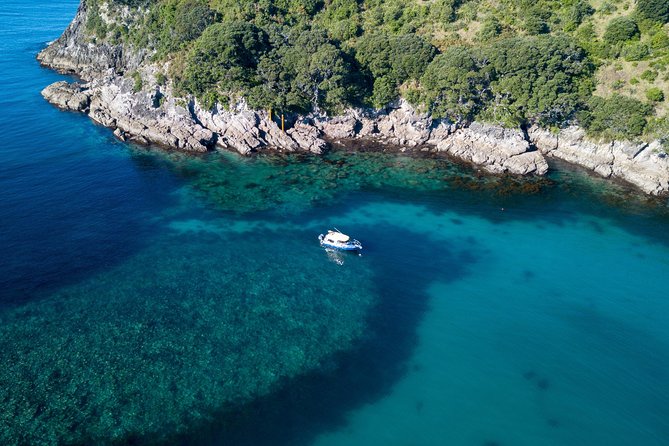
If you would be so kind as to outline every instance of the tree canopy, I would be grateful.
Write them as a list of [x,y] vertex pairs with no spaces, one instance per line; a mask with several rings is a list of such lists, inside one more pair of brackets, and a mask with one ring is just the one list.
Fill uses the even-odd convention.
[[[654,115],[643,111],[651,107],[656,120],[668,119],[664,98],[669,92],[669,28],[669,3],[665,0],[638,0],[633,11],[619,0],[602,3],[591,0],[280,0],[85,0],[90,12],[86,27],[93,41],[123,42],[153,51],[153,60],[170,63],[161,84],[170,83],[180,95],[194,95],[204,106],[236,104],[242,98],[252,107],[303,113],[316,110],[332,114],[352,105],[381,108],[393,103],[401,96],[431,114],[458,120],[483,120],[515,126],[534,123],[558,127],[577,122],[594,132],[637,137],[640,125]],[[618,119],[610,132],[603,132],[601,123],[614,118],[613,108],[616,104],[633,113],[633,123]],[[110,22],[110,5],[118,5],[122,11],[137,10],[137,14],[118,13],[118,20]],[[656,74],[652,78],[642,73],[650,68]],[[595,90],[602,98],[590,98]],[[620,70],[631,72],[621,77]]]

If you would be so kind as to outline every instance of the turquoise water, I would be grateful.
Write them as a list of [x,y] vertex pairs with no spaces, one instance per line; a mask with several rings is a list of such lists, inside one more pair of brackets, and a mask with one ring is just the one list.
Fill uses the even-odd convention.
[[[274,156],[244,159],[230,153],[199,158],[124,145],[83,116],[58,111],[42,100],[38,90],[63,77],[38,66],[33,56],[68,25],[78,2],[10,1],[0,10],[0,134],[0,346],[0,444],[47,444],[350,445],[669,445],[669,306],[665,292],[669,267],[669,213],[666,200],[648,200],[625,188],[570,170],[554,171],[547,180],[495,179],[442,160],[393,155],[334,153],[326,157]],[[364,256],[330,256],[317,246],[315,235],[333,225],[353,234],[365,244]]]

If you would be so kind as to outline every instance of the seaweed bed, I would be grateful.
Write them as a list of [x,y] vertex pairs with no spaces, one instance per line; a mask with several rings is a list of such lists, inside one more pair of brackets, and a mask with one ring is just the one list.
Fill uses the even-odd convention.
[[[244,158],[232,153],[213,154],[203,159],[173,152],[162,155],[167,166],[179,175],[189,179],[189,187],[197,196],[216,209],[235,212],[239,214],[272,209],[280,206],[292,212],[298,212],[320,202],[331,204],[342,199],[343,193],[360,190],[376,190],[409,189],[413,191],[442,191],[454,188],[495,193],[504,195],[517,193],[528,194],[538,193],[554,183],[549,179],[538,177],[521,177],[509,175],[491,175],[462,166],[443,157],[429,154],[406,155],[398,153],[364,152],[359,153],[339,150],[320,156],[294,153],[280,154],[264,154],[259,156]],[[142,152],[138,151],[136,156],[142,156]]]

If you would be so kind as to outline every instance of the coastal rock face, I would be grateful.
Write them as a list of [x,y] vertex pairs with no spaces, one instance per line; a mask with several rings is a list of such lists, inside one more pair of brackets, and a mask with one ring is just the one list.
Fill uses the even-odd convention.
[[570,127],[562,130],[556,134],[533,126],[528,132],[529,139],[545,155],[553,157],[582,166],[606,178],[613,177],[629,182],[649,194],[657,195],[669,192],[669,158],[657,141],[650,143],[637,143],[626,141],[598,142],[587,140],[584,130],[577,127]]
[[505,129],[500,127],[484,124],[474,123],[467,128],[457,130],[450,136],[440,141],[437,145],[438,150],[481,166],[487,171],[493,173],[501,173],[526,174],[532,173],[542,175],[546,173],[548,169],[547,162],[539,152],[532,152],[529,144],[520,130]]
[[[124,46],[93,42],[84,29],[88,14],[86,2],[82,2],[76,17],[61,37],[40,53],[38,58],[43,65],[80,76],[86,83],[57,82],[41,91],[45,98],[62,109],[87,113],[94,121],[113,129],[117,137],[146,144],[153,143],[180,150],[201,152],[214,149],[234,150],[244,155],[268,149],[320,153],[327,149],[328,141],[342,142],[356,140],[408,150],[439,152],[482,167],[486,171],[497,174],[543,175],[549,169],[545,157],[554,157],[583,166],[602,176],[621,178],[651,194],[669,192],[669,160],[658,143],[638,144],[627,142],[602,143],[588,140],[582,128],[570,127],[556,134],[534,127],[525,132],[520,129],[505,129],[499,126],[477,123],[454,123],[421,113],[403,99],[383,110],[351,109],[339,116],[330,117],[319,114],[291,117],[284,132],[267,113],[249,109],[243,102],[230,111],[217,104],[213,109],[203,109],[194,98],[176,98],[169,85],[157,85],[158,73],[165,73],[167,67],[148,62],[150,53]],[[116,5],[116,10],[101,15],[121,17],[130,13],[128,8]]]
[[[85,27],[88,16],[88,2],[82,1],[75,17],[61,37],[38,54],[37,58],[41,64],[61,72],[76,74],[85,79],[103,76],[110,70],[121,73],[125,71],[135,70],[143,63],[149,54],[144,50],[135,50],[129,51],[121,45],[111,45],[107,43],[93,43],[90,37],[86,35]],[[115,15],[122,16],[129,14],[129,9],[126,7],[114,12]]]
[[217,136],[210,130],[197,123],[188,113],[179,113],[175,106],[169,107],[160,104],[161,92],[133,92],[132,81],[122,78],[115,78],[99,85],[89,84],[88,93],[91,97],[89,116],[95,121],[105,126],[116,129],[122,138],[145,144],[153,142],[168,147],[186,151],[203,152],[214,146]]
[[[327,147],[327,140],[342,141],[357,139],[409,149],[416,148],[443,152],[466,161],[481,165],[490,172],[522,174],[533,173],[544,174],[546,163],[538,153],[530,153],[526,140],[510,138],[503,129],[475,124],[457,133],[451,123],[433,120],[428,114],[419,112],[403,99],[381,111],[352,109],[340,116],[330,117],[316,114],[298,117],[290,122],[285,133],[266,113],[250,110],[242,103],[235,110],[227,110],[218,105],[211,109],[204,109],[192,98],[181,99],[174,96],[169,86],[159,86],[155,81],[157,74],[165,72],[165,67],[146,62],[148,54],[118,45],[94,44],[84,30],[88,12],[86,3],[82,2],[76,17],[60,38],[39,54],[38,58],[42,64],[58,70],[77,74],[89,83],[85,84],[60,82],[46,88],[42,93],[46,99],[63,109],[88,113],[92,120],[114,129],[114,134],[121,139],[144,143],[154,143],[181,150],[202,152],[216,148],[234,150],[244,155],[268,148],[285,151],[307,151],[321,154]],[[121,6],[113,15],[122,16],[129,12]],[[495,141],[493,134],[505,136],[502,141]],[[104,2],[102,8],[110,7]]]

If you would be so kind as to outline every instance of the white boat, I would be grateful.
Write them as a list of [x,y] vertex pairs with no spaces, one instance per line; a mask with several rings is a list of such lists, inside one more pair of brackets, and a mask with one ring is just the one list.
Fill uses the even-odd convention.
[[322,247],[346,251],[359,251],[363,249],[361,244],[358,240],[352,239],[338,230],[329,230],[326,235],[320,234],[318,238]]

